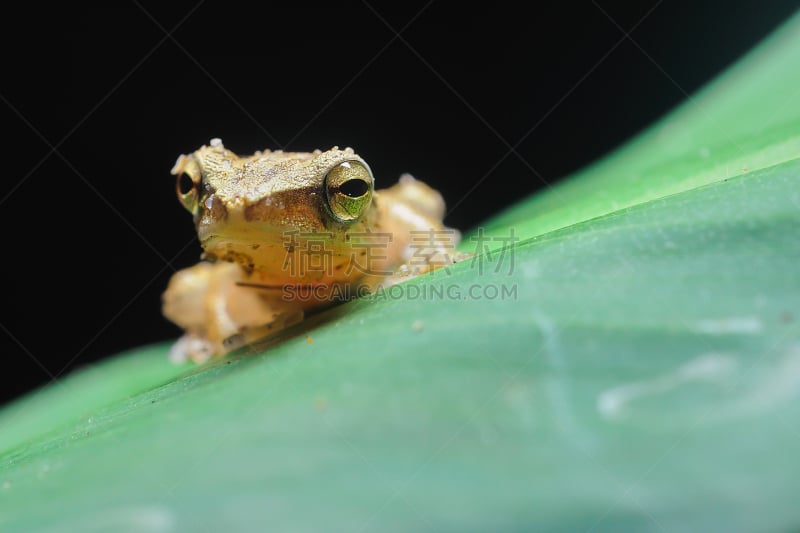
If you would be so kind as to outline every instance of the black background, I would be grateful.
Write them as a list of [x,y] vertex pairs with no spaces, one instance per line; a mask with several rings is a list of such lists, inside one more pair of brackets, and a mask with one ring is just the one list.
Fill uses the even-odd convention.
[[789,16],[797,2],[587,2],[542,6],[532,4],[419,2],[271,3],[244,5],[208,0],[202,3],[110,2],[100,7],[64,7],[59,10],[15,3],[3,8],[2,33],[3,61],[0,112],[4,133],[0,205],[4,275],[0,337],[3,341],[0,402],[81,366],[127,348],[178,336],[179,331],[160,316],[160,295],[172,271],[195,263],[200,253],[189,216],[176,202],[170,169],[176,157],[218,136],[237,153],[280,147],[292,150],[352,146],[371,164],[379,187],[392,184],[401,172],[410,172],[441,190],[453,208],[446,223],[467,230],[511,203],[589,163],[627,139],[682,101]]

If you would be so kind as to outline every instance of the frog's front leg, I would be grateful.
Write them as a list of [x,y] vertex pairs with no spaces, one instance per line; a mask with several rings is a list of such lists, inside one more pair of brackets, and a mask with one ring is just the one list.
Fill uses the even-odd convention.
[[276,296],[271,297],[248,286],[248,274],[238,264],[221,261],[213,263],[201,263],[174,273],[163,296],[163,313],[170,320],[185,330],[185,334],[176,342],[170,353],[172,359],[178,361],[189,359],[198,362],[220,355],[302,320],[302,310]]

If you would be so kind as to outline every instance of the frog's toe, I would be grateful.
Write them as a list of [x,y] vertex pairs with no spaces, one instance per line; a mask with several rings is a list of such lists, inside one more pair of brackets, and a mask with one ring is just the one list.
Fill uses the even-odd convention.
[[214,353],[213,344],[208,339],[193,333],[186,333],[172,346],[169,353],[169,357],[172,362],[178,364],[191,360],[197,363],[203,362],[209,359]]

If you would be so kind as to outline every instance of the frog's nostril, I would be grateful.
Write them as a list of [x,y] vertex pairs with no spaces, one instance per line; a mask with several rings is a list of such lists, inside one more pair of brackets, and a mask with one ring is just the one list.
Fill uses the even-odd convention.
[[339,186],[339,191],[349,197],[354,198],[359,198],[368,192],[369,186],[363,179],[352,179],[346,181]]

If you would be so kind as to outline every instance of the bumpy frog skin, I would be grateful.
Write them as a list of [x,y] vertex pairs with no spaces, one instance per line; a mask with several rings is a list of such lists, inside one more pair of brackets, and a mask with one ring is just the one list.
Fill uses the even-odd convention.
[[461,234],[441,224],[446,207],[440,193],[406,174],[391,188],[374,191],[374,179],[367,163],[350,148],[309,152],[264,151],[242,158],[224,147],[220,139],[213,139],[209,145],[179,158],[171,173],[177,176],[178,198],[193,216],[203,253],[203,262],[174,274],[163,296],[163,314],[186,332],[172,349],[172,359],[201,361],[222,354],[300,321],[305,312],[372,291],[379,287],[452,263],[460,257],[454,251]]

